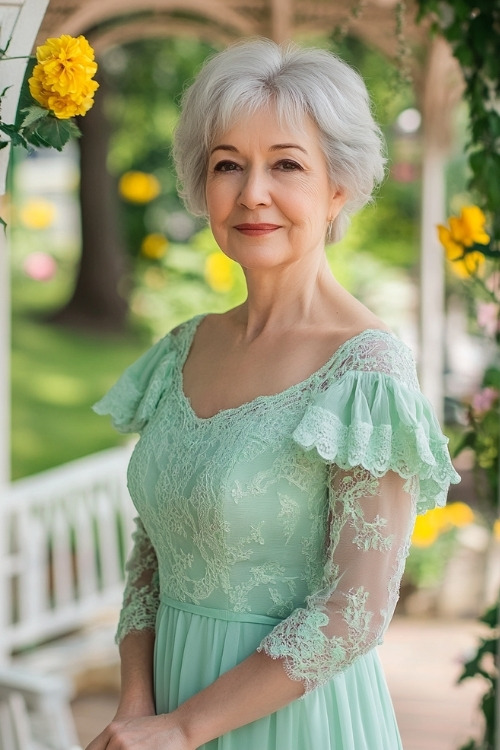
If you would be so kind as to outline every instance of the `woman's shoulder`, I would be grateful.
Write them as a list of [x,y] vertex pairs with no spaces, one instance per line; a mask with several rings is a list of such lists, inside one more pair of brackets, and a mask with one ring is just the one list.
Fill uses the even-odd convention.
[[369,373],[377,373],[401,380],[414,387],[418,388],[415,360],[413,353],[410,347],[386,327],[368,327],[348,337],[335,351],[332,374],[336,380],[348,372]]
[[98,415],[110,414],[115,428],[121,432],[141,432],[154,412],[163,394],[168,387],[176,370],[179,356],[188,349],[196,328],[203,316],[199,315],[178,325],[154,344],[126,369],[106,394],[92,408]]

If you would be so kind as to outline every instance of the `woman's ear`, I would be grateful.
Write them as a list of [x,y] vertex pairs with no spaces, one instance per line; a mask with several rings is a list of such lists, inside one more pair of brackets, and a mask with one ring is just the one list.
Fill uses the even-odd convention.
[[330,210],[328,216],[328,222],[329,224],[335,220],[342,209],[347,199],[347,197],[344,189],[339,187],[333,187],[330,202]]

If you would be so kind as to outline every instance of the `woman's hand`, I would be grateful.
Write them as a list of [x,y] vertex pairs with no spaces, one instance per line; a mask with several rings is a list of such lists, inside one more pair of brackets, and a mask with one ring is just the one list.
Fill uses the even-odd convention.
[[168,713],[158,716],[147,716],[131,718],[122,718],[116,717],[105,729],[102,733],[87,746],[86,750],[195,750],[194,746],[190,744],[178,723]]

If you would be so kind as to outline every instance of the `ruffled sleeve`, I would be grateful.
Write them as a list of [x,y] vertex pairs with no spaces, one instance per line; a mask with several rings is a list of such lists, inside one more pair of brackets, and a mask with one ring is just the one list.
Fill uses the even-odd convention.
[[[413,359],[409,350],[404,344],[385,332],[377,332],[375,339],[379,357],[373,355],[373,343],[370,357],[353,358],[351,352],[346,366],[341,367],[329,384],[312,400],[292,437],[305,450],[315,449],[325,461],[344,469],[360,466],[379,478],[391,470],[403,478],[418,477],[417,513],[422,513],[433,507],[445,505],[449,484],[460,482],[460,477],[452,466],[447,446],[448,440],[443,434],[431,405],[419,389]],[[380,358],[381,369],[375,369]]]
[[158,342],[141,356],[136,362],[126,369],[122,375],[101,400],[92,407],[97,414],[103,415],[107,414],[111,415],[113,425],[117,431],[124,433],[141,432],[156,409],[161,398],[168,384],[176,356],[172,341],[171,333]]
[[367,332],[343,348],[295,431],[292,438],[305,450],[313,450],[329,464],[328,515],[325,537],[325,559],[321,584],[307,596],[303,606],[294,610],[265,637],[257,648],[272,658],[282,660],[289,678],[303,682],[306,693],[332,679],[381,642],[395,608],[416,513],[445,503],[449,483],[460,480],[451,464],[444,437],[430,405],[419,391],[413,359],[408,348],[388,333]]

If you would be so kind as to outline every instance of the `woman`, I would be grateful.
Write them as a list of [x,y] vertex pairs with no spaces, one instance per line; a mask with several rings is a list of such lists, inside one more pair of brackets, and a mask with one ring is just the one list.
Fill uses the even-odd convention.
[[122,694],[115,720],[90,744],[88,750],[127,748],[182,750],[396,750],[402,746],[375,648],[393,614],[415,513],[445,502],[449,481],[457,481],[440,428],[419,389],[410,352],[379,319],[339,285],[327,266],[324,245],[342,236],[349,214],[367,202],[384,173],[380,133],[372,118],[365,86],[354,71],[327,51],[279,47],[268,40],[237,44],[209,60],[186,95],[176,136],[175,157],[184,199],[193,213],[207,215],[221,251],[241,265],[249,288],[245,303],[221,315],[197,316],[171,332],[129,368],[95,409],[111,415],[118,430],[142,433],[129,465],[129,487],[139,515],[118,633],[122,663]]

